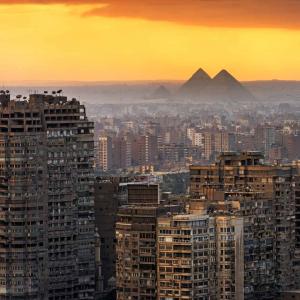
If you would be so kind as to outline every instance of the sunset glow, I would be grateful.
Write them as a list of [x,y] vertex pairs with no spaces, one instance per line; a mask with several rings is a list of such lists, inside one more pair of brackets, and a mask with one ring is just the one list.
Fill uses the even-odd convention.
[[[112,14],[105,13],[106,4],[67,5],[61,4],[0,4],[0,36],[1,42],[0,79],[1,83],[22,80],[77,80],[84,81],[185,79],[200,66],[213,75],[223,67],[229,70],[242,80],[271,79],[300,79],[300,32],[296,25],[289,23],[283,24],[270,20],[270,24],[252,24],[250,20],[245,23],[220,22],[214,27],[204,18],[204,22],[187,22],[183,20],[169,19],[161,11],[155,19],[150,11],[149,15],[141,12],[141,6],[135,11],[136,15],[121,12]],[[103,8],[103,16],[97,13]]]

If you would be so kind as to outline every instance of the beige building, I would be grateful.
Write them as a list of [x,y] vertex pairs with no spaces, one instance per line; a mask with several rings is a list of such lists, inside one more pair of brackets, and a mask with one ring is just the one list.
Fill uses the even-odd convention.
[[244,256],[243,249],[243,219],[239,217],[227,215],[218,215],[211,217],[200,213],[198,214],[188,214],[158,217],[157,234],[157,279],[158,299],[162,300],[169,299],[244,299],[244,265],[243,260]]
[[104,171],[105,172],[111,169],[112,167],[112,151],[113,153],[112,145],[112,141],[111,137],[107,136],[100,136],[99,139],[99,164],[100,170]]

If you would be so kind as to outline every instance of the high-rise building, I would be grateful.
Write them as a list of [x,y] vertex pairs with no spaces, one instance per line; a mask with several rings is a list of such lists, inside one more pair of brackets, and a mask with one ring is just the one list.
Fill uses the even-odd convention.
[[160,196],[159,185],[155,183],[132,183],[127,185],[128,197],[128,204],[120,207],[117,215],[116,232],[116,238],[117,242],[116,249],[116,271],[117,299],[120,300],[130,299],[134,300],[143,299],[152,300],[157,300],[157,275],[156,268],[157,264],[156,257],[156,229],[158,216],[165,214],[170,211],[180,211],[180,205],[160,205]]
[[295,271],[295,288],[299,290],[300,288],[300,163],[298,162],[294,164],[298,172],[295,178],[294,188],[293,189],[295,193],[295,237],[296,241],[295,254],[295,265],[294,263]]
[[132,157],[133,165],[138,166],[156,163],[158,158],[158,153],[157,136],[147,135],[142,135],[144,136],[139,136],[135,138],[132,142]]
[[131,166],[132,162],[131,144],[131,140],[129,136],[121,136],[113,139],[112,144],[112,167],[115,169],[125,169]]
[[236,147],[236,138],[234,134],[226,131],[218,130],[217,131],[213,130],[211,131],[207,131],[203,132],[203,140],[204,154],[204,158],[207,160],[214,160],[216,156],[223,152],[234,151]]
[[99,146],[98,144],[99,152],[99,164],[100,170],[105,172],[111,169],[112,167],[112,138],[108,136],[100,136],[99,139]]
[[116,258],[115,251],[115,231],[116,217],[118,209],[119,203],[119,182],[114,182],[106,178],[97,178],[95,182],[95,221],[97,229],[100,237],[101,245],[101,258],[103,281],[103,286],[106,291],[109,287],[109,282],[115,279],[115,262]]
[[271,148],[274,143],[275,145],[276,139],[276,132],[275,127],[271,126],[265,126],[264,129],[264,146],[265,154],[268,156],[269,151]]
[[203,135],[204,152],[203,152],[205,161],[206,160],[210,160],[212,158],[214,151],[214,138],[211,132],[204,132]]
[[159,217],[157,223],[157,280],[158,300],[169,299],[209,299],[216,290],[213,284],[215,277],[215,262],[210,258],[214,256],[215,248],[215,237],[213,220],[206,215],[182,214],[184,215],[165,216]]
[[242,217],[223,213],[212,216],[198,212],[184,214],[164,216],[158,218],[157,232],[157,279],[158,299],[162,300],[167,298],[178,299],[244,299],[244,271],[243,267],[244,263],[242,238],[243,234],[243,221]]
[[266,157],[268,158],[269,152],[270,148],[271,150],[272,145],[276,143],[276,129],[274,126],[268,125],[258,125],[256,129],[255,139],[257,147],[257,150],[263,151]]
[[[298,171],[295,166],[267,165],[262,162],[263,157],[259,153],[252,152],[238,153],[223,153],[217,162],[209,166],[194,166],[190,167],[191,177],[191,196],[199,199],[205,209],[211,210],[214,203],[222,202],[226,204],[233,203],[237,209],[237,214],[243,216],[244,226],[244,275],[245,299],[266,299],[270,296],[274,297],[278,292],[294,288],[297,284],[295,278],[300,275],[296,267],[299,262],[295,250],[298,232],[295,233],[295,227],[299,218],[295,212],[297,189]],[[229,207],[224,211],[233,211]],[[252,271],[259,268],[259,273]]]
[[117,300],[134,299],[156,299],[156,220],[158,212],[159,196],[159,186],[156,184],[128,184],[128,205],[121,207],[118,212],[116,227],[116,234],[117,244],[116,248],[117,258],[117,265],[116,269],[117,275]]
[[193,136],[192,145],[195,146],[203,147],[204,142],[203,139],[203,133],[201,132],[195,132]]
[[188,127],[190,128],[187,128],[187,137],[192,143],[193,141],[194,135],[196,131],[196,128],[192,127]]
[[93,123],[88,121],[84,107],[75,99],[69,100],[59,94],[54,95],[38,94],[30,95],[29,99],[10,100],[9,96],[1,97],[0,152],[0,200],[1,204],[0,225],[0,299],[94,299],[95,273],[94,189],[93,178]]

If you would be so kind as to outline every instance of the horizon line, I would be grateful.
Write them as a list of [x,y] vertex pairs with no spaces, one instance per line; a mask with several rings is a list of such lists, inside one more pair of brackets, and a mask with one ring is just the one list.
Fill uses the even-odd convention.
[[[189,79],[149,79],[141,80],[137,79],[137,80],[132,79],[128,80],[83,80],[55,80],[51,79],[49,80],[16,80],[0,81],[0,87],[9,86],[19,86],[17,85],[25,86],[29,86],[29,84],[36,84],[40,85],[45,84],[45,85],[52,84],[71,84],[71,83],[79,85],[82,84],[89,84],[93,85],[102,84],[102,85],[109,84],[131,84],[138,83],[136,84],[151,83],[180,83],[185,82]],[[279,79],[273,78],[275,79],[265,79],[237,80],[242,83],[257,82],[274,82],[278,81],[283,82],[300,82],[300,79]]]

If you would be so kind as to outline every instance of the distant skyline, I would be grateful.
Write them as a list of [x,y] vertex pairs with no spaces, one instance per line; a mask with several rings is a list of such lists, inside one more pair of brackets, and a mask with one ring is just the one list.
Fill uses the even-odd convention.
[[0,0],[0,37],[1,41],[0,54],[0,84],[26,80],[33,81],[125,81],[148,80],[185,80],[200,67],[213,76],[221,69],[227,69],[238,79],[243,81],[280,79],[285,80],[300,80],[300,1],[290,0],[267,0],[263,1],[251,0],[181,0],[109,0],[105,1],[97,0]]

